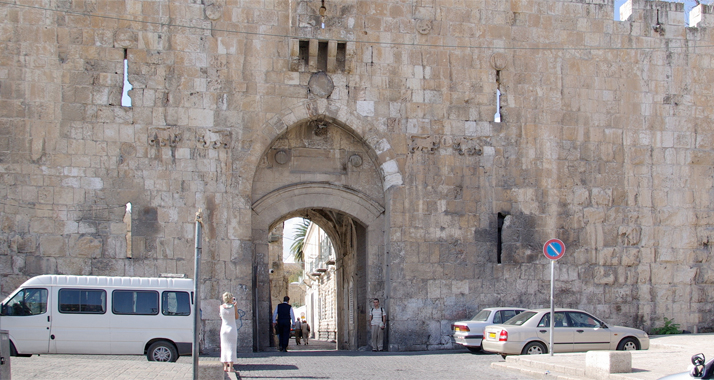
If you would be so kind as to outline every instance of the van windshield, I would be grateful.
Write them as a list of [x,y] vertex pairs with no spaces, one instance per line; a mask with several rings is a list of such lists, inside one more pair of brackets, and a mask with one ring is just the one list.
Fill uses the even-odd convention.
[[28,316],[42,314],[47,311],[47,297],[48,293],[47,289],[40,288],[36,289],[29,288],[18,291],[2,308],[3,315],[12,316]]

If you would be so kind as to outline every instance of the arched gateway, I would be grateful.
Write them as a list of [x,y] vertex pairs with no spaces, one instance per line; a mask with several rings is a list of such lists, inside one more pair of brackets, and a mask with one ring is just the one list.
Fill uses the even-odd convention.
[[[368,127],[355,115],[342,114],[342,118],[353,121],[354,129],[335,117],[340,115],[340,109],[324,100],[322,103],[306,102],[283,113],[281,118],[272,120],[265,130],[274,131],[271,142],[265,145],[262,154],[251,154],[250,157],[259,157],[252,183],[252,240],[254,245],[253,264],[253,344],[255,350],[262,350],[269,346],[271,309],[269,286],[268,238],[271,230],[286,219],[298,216],[307,218],[318,224],[331,238],[336,252],[338,349],[354,349],[367,344],[367,311],[368,299],[375,296],[384,298],[388,295],[385,248],[388,244],[388,219],[385,215],[385,199],[391,186],[402,181],[387,141]],[[349,297],[356,302],[345,302]],[[332,117],[329,110],[335,111]],[[371,137],[368,141],[363,135]]]

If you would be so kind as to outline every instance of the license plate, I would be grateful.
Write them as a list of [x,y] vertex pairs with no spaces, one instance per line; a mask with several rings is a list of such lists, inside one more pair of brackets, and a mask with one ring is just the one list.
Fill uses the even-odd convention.
[[489,332],[488,335],[489,338],[495,339],[496,337],[496,336],[495,332]]

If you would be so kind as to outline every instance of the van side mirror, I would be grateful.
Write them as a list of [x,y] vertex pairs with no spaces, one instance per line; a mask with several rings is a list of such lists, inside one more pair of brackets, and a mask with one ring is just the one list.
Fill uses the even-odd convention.
[[2,316],[7,315],[6,310],[7,310],[7,306],[4,304],[0,304],[0,316]]
[[691,371],[690,375],[695,378],[701,378],[703,377],[703,373],[705,361],[705,357],[703,353],[700,353],[693,356],[692,355],[691,361],[694,366]]

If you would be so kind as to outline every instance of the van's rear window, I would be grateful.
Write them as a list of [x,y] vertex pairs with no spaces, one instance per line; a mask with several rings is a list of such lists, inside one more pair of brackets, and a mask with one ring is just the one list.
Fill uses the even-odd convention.
[[164,291],[162,294],[162,314],[169,316],[186,316],[190,315],[190,309],[191,311],[189,294],[187,292],[177,291]]
[[137,291],[114,290],[112,293],[112,310],[114,314],[135,315],[157,315],[159,312],[159,296],[157,291]]
[[59,289],[59,313],[92,314],[104,314],[106,311],[106,291],[99,289]]

